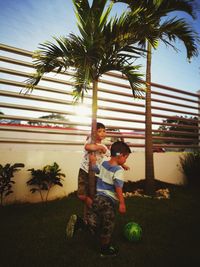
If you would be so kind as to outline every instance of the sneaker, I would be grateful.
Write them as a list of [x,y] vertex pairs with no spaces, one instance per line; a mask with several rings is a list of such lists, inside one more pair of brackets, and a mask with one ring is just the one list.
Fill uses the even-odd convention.
[[73,237],[76,230],[77,219],[78,219],[77,215],[73,214],[73,216],[72,214],[67,224],[66,231],[66,236],[67,238],[71,238]]
[[68,238],[72,238],[77,231],[81,229],[84,229],[85,225],[83,220],[78,215],[74,214],[72,214],[67,224],[66,231],[66,237]]
[[102,258],[107,257],[113,257],[117,256],[118,250],[114,247],[111,245],[106,248],[102,248],[100,254],[100,255]]

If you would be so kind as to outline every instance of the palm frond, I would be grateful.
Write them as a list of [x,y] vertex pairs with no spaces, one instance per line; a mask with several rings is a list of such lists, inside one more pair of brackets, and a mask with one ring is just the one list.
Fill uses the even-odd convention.
[[141,65],[137,65],[133,66],[128,65],[121,69],[122,74],[124,74],[127,78],[130,84],[132,91],[134,97],[137,98],[141,98],[139,97],[143,96],[144,90],[142,87],[143,83],[144,80],[142,79],[143,75],[139,71],[141,67]]
[[162,15],[163,17],[165,12],[166,16],[168,13],[175,11],[179,11],[184,12],[189,15],[194,19],[196,18],[198,10],[199,10],[199,3],[198,5],[197,1],[191,0],[162,0],[160,4],[158,10],[157,10],[159,13],[164,12],[163,15]]
[[67,37],[54,38],[54,42],[47,42],[40,44],[39,49],[35,55],[35,62],[36,74],[28,79],[27,88],[33,89],[45,74],[52,71],[60,72],[65,71],[71,66],[76,71],[74,80],[75,84],[73,93],[76,99],[79,97],[83,98],[85,93],[90,87],[92,81],[97,79],[106,72],[114,70],[125,72],[133,90],[135,90],[141,81],[136,79],[136,69],[130,67],[139,56],[147,52],[137,46],[140,39],[143,26],[140,26],[137,17],[133,18],[133,14],[124,13],[118,18],[108,19],[113,3],[111,2],[105,10],[108,0],[93,0],[90,8],[89,1],[73,0],[78,20],[80,35],[76,35],[72,33]]
[[62,37],[58,38],[54,37],[55,42],[57,43],[50,42],[46,42],[42,44],[39,45],[39,50],[35,51],[33,55],[34,62],[34,66],[36,70],[36,73],[32,75],[25,81],[27,85],[25,89],[26,89],[26,93],[32,92],[32,91],[42,78],[45,73],[49,73],[50,72],[55,71],[58,73],[62,72],[60,71],[65,71],[71,66],[73,66],[73,61],[71,55],[71,50],[70,41],[67,39]]
[[103,28],[106,24],[108,19],[108,17],[111,11],[113,5],[112,1],[109,6],[105,12],[104,12],[100,18],[99,25],[99,26],[102,30]]
[[88,17],[90,8],[88,0],[83,0],[85,1],[79,0],[72,0],[75,8],[75,13],[77,20],[77,22],[79,25],[83,25],[83,21],[84,22],[88,19],[89,15]]
[[179,11],[184,12],[191,16],[194,20],[195,19],[198,11],[199,11],[200,5],[197,1],[193,0],[140,0],[136,1],[128,0],[112,0],[116,3],[121,2],[128,4],[131,10],[140,16],[140,15],[145,14],[145,18],[154,18],[155,20],[160,17],[163,17],[174,11]]
[[[184,19],[175,19],[175,18],[165,22],[161,25],[159,30],[160,32],[160,39],[165,43],[172,46],[171,42],[175,42],[178,39],[182,41],[187,51],[187,58],[191,60],[191,57],[198,56],[198,48],[197,43],[200,42],[200,39],[198,35],[190,26]],[[165,39],[168,38],[169,42]]]

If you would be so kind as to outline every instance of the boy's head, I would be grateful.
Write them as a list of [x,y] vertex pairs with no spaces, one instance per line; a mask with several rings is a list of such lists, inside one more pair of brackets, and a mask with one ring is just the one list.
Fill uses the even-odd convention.
[[103,123],[97,122],[97,127],[96,125],[97,130],[100,129],[105,129],[105,125]]
[[113,143],[111,147],[111,157],[116,157],[116,159],[119,165],[123,165],[126,161],[126,160],[131,152],[131,151],[128,145],[122,141],[118,141],[114,143]]
[[96,132],[96,136],[97,142],[101,142],[101,140],[105,139],[106,135],[106,132],[105,125],[101,123],[97,122]]

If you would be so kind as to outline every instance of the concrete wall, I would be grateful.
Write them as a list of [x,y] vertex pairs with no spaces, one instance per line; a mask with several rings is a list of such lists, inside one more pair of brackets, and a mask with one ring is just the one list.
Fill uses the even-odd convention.
[[[26,164],[24,168],[15,174],[14,181],[16,182],[13,186],[14,193],[10,194],[6,199],[5,203],[20,202],[37,202],[41,200],[38,193],[31,194],[30,189],[26,184],[27,180],[31,178],[30,172],[26,171],[30,168],[38,169],[48,164],[53,164],[53,162],[58,162],[62,172],[65,173],[66,177],[63,182],[63,187],[56,186],[50,191],[49,200],[51,199],[60,198],[65,196],[77,189],[77,176],[82,155],[82,146],[65,146],[53,145],[9,144],[1,144],[0,151],[0,164],[5,165],[3,164],[9,163],[13,164],[17,162]],[[185,181],[184,177],[180,170],[179,158],[181,154],[176,152],[169,152],[165,153],[154,153],[155,169],[155,178],[167,182],[177,184],[183,184]],[[129,156],[127,164],[130,166],[130,170],[125,172],[125,180],[138,181],[136,180],[144,179],[145,175],[145,163],[144,161],[145,157],[143,152],[135,152]]]

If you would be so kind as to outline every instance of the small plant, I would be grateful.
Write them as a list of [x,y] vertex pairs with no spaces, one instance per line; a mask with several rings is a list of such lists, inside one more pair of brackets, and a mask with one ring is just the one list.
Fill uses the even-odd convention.
[[1,207],[3,204],[3,199],[10,194],[13,193],[12,186],[16,182],[11,179],[14,177],[14,173],[20,170],[20,168],[23,168],[24,166],[24,164],[22,163],[16,163],[12,165],[11,164],[7,164],[4,166],[0,164],[0,201]]
[[180,162],[182,170],[182,171],[185,175],[187,179],[188,185],[200,185],[200,152],[189,152],[180,157]]
[[[30,169],[27,170],[31,172],[32,177],[31,179],[27,181],[27,185],[32,187],[30,188],[31,193],[39,192],[40,196],[41,196],[41,200],[47,202],[49,194],[50,191],[52,187],[56,185],[61,186],[63,186],[61,180],[63,180],[62,177],[65,177],[65,174],[61,173],[61,169],[59,169],[59,166],[55,161],[53,165],[46,165],[43,169],[39,169],[35,170],[34,168]],[[46,196],[43,195],[45,195],[43,191],[46,191]]]

